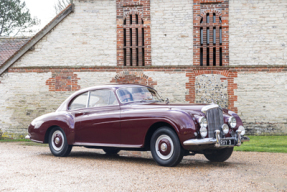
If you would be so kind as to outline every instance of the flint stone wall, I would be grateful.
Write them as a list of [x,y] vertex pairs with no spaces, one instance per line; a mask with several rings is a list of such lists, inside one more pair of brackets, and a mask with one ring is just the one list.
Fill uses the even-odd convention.
[[227,78],[221,75],[213,74],[203,74],[205,75],[200,75],[196,77],[195,86],[195,94],[196,92],[195,99],[195,103],[212,103],[212,102],[219,105],[223,108],[228,108],[228,96],[227,87],[228,81],[227,83]]

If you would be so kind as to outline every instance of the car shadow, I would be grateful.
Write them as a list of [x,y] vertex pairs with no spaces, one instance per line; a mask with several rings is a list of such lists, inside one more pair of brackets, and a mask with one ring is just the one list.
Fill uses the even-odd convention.
[[[122,153],[114,155],[105,154],[104,152],[102,153],[90,151],[82,151],[84,152],[78,151],[72,151],[68,157],[65,158],[72,158],[86,160],[99,160],[112,161],[119,162],[117,161],[128,163],[136,163],[140,165],[154,165],[158,166],[156,162],[154,161],[152,157],[144,157],[136,155],[128,154],[122,154]],[[207,160],[203,159],[193,159],[193,157],[184,157],[180,164],[175,167],[180,168],[192,168],[197,167],[195,168],[205,167],[203,168],[212,167],[226,167],[231,168],[235,166],[242,165],[242,163],[236,162],[211,162]],[[52,157],[54,156],[50,153],[42,153],[41,156],[47,156]]]

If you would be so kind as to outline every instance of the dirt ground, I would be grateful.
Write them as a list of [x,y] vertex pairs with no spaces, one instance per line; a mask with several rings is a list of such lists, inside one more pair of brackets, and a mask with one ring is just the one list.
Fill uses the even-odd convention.
[[211,163],[207,161],[203,155],[199,155],[184,157],[183,161],[176,167],[170,168],[158,166],[153,160],[149,152],[135,152],[121,151],[119,155],[113,156],[106,155],[102,150],[89,149],[82,147],[74,147],[69,157],[63,158],[54,157],[50,152],[47,145],[41,146],[28,146],[24,143],[0,143],[0,191],[287,191],[287,154],[271,153],[241,152],[234,152],[229,160],[224,163]]

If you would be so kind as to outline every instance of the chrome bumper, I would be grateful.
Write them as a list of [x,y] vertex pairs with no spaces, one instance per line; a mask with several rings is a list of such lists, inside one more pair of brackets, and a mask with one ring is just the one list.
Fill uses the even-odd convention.
[[[208,145],[213,144],[217,147],[223,147],[220,144],[220,131],[218,130],[215,131],[216,135],[216,138],[212,138],[196,139],[190,139],[183,142],[183,144],[187,146],[194,145]],[[234,146],[240,146],[242,142],[247,142],[251,140],[247,137],[243,136],[241,136],[241,131],[237,131],[236,137],[224,138],[225,139],[234,139],[236,141],[236,145]],[[223,146],[226,147],[226,146],[227,145]]]
[[26,134],[25,139],[30,139],[30,137],[31,136],[27,135]]
[[204,138],[206,139],[193,139],[187,140],[182,143],[185,145],[203,145],[212,144],[216,144],[216,139],[208,138]]

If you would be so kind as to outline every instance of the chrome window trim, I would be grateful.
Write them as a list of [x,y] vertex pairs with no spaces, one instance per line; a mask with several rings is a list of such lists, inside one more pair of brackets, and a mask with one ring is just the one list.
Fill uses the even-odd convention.
[[91,91],[89,91],[88,94],[86,105],[86,108],[88,108],[89,104]]

